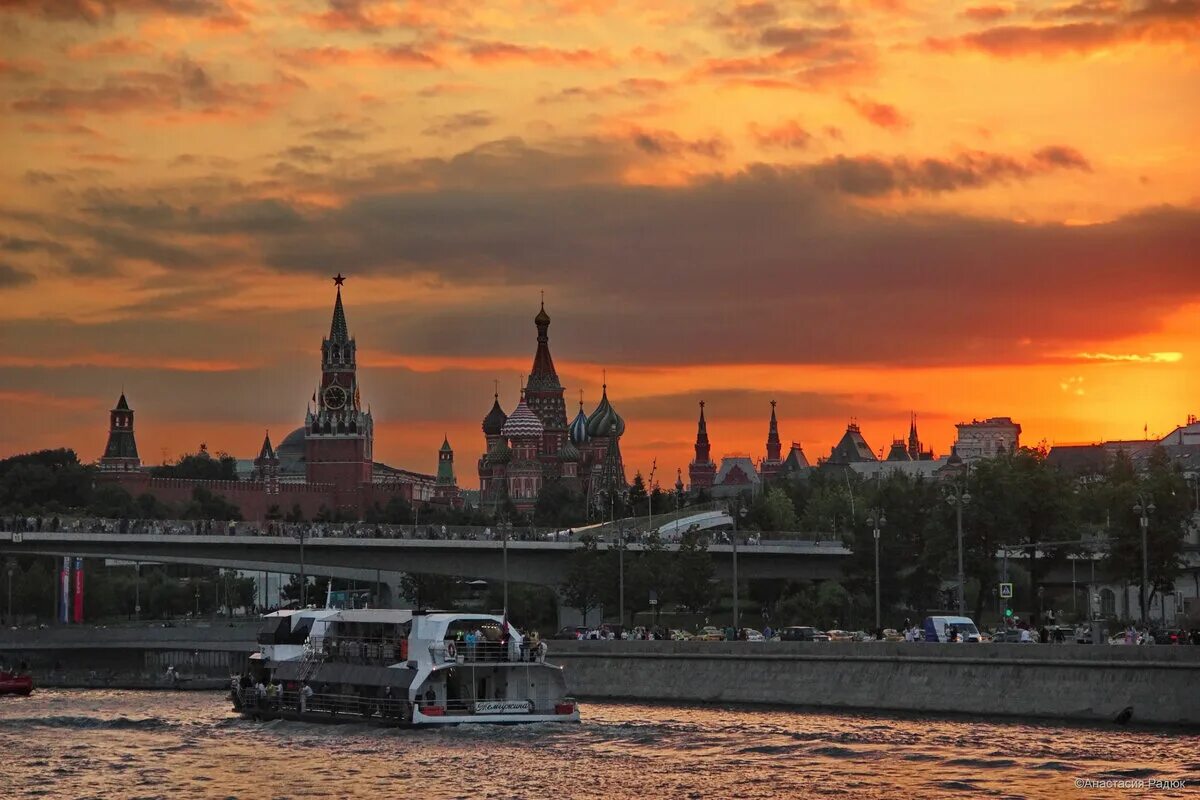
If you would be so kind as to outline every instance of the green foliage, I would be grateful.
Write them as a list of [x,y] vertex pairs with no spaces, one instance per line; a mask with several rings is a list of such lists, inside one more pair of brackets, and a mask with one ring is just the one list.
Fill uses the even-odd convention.
[[[546,637],[557,629],[557,600],[554,590],[549,587],[517,583],[509,583],[508,616],[513,625],[528,631],[537,631]],[[503,609],[503,584],[497,581],[489,584],[487,602],[490,609]]]
[[640,471],[637,471],[631,484],[628,492],[627,501],[629,513],[635,516],[640,516],[648,514],[648,493],[644,479]]
[[748,526],[764,531],[796,531],[800,524],[791,498],[783,488],[773,487],[757,497],[750,509]]
[[586,501],[582,494],[560,479],[550,479],[544,483],[539,493],[533,515],[534,524],[539,526],[564,528],[584,524],[586,520]]
[[221,480],[234,481],[238,479],[236,468],[237,464],[236,459],[227,453],[221,452],[215,458],[202,450],[201,452],[182,455],[174,464],[164,464],[150,469],[151,476],[158,477],[209,480]]
[[685,608],[696,613],[706,612],[715,605],[719,593],[714,583],[715,567],[711,555],[707,551],[707,544],[700,531],[689,531],[683,534],[675,560],[675,571],[674,592],[676,600]]
[[80,464],[74,451],[69,449],[56,449],[33,452],[0,460],[0,512],[39,513],[60,513],[68,510],[85,508],[90,500],[94,469]]
[[1110,547],[1106,561],[1107,570],[1112,577],[1140,585],[1142,578],[1143,550],[1140,517],[1132,508],[1142,499],[1155,506],[1146,533],[1147,565],[1150,583],[1148,596],[1140,599],[1148,608],[1155,594],[1171,592],[1184,566],[1183,549],[1191,513],[1190,502],[1191,493],[1183,474],[1161,447],[1156,447],[1147,460],[1147,469],[1144,475],[1136,475],[1126,454],[1119,452],[1107,471],[1105,483],[1107,490],[1101,499],[1108,527]]
[[400,593],[418,608],[437,609],[452,609],[462,594],[461,578],[450,576],[410,573],[404,573],[399,584]]
[[596,539],[591,536],[584,536],[581,540],[582,546],[571,553],[564,579],[560,586],[561,597],[566,605],[579,611],[585,621],[589,613],[600,605],[603,589],[602,554],[598,551]]
[[192,498],[183,508],[181,518],[186,519],[228,521],[242,519],[239,508],[234,504],[226,500],[223,496],[215,494],[206,488],[202,487],[193,487]]

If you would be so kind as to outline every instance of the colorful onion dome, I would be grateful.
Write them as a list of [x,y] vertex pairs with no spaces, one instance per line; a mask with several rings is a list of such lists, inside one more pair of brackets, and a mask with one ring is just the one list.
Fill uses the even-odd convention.
[[600,403],[588,418],[587,423],[587,436],[594,438],[600,436],[622,436],[625,430],[624,420],[618,415],[611,405],[607,397],[607,388],[605,383]]
[[502,434],[502,430],[504,425],[507,420],[507,416],[503,411],[498,402],[498,395],[496,395],[494,401],[493,407],[484,419],[482,425],[482,429],[486,436],[498,436]]
[[559,450],[557,456],[560,461],[567,462],[567,461],[578,462],[582,456],[579,451],[568,437]]
[[583,410],[582,403],[580,409],[577,415],[571,423],[568,430],[570,441],[577,446],[581,446],[587,442],[588,438],[588,420],[587,416]]
[[544,434],[544,427],[542,423],[528,406],[523,396],[518,405],[507,419],[502,428],[502,436],[512,439],[540,437]]

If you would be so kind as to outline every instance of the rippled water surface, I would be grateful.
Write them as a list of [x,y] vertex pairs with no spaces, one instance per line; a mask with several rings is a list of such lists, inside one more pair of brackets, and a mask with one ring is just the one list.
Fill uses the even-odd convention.
[[[566,797],[659,798],[845,796],[862,798],[1009,797],[1200,797],[1200,736],[1174,731],[805,712],[788,710],[589,703],[584,706],[585,721],[579,726],[548,725],[406,731],[284,722],[252,723],[234,717],[220,694],[47,690],[28,698],[0,698],[0,798],[35,797],[189,797],[548,798]],[[1080,780],[1193,780],[1183,789],[1075,788]]]

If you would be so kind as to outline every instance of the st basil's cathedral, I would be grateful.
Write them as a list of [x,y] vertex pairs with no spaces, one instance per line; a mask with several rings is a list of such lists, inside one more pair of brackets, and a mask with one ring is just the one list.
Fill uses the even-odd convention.
[[589,509],[614,493],[627,489],[619,441],[625,432],[625,422],[609,401],[606,381],[598,404],[591,414],[585,414],[581,398],[577,415],[568,424],[563,387],[556,372],[549,348],[548,330],[551,321],[543,303],[534,321],[537,331],[537,347],[529,377],[512,412],[506,414],[496,393],[492,407],[481,423],[486,447],[478,462],[482,507],[495,508],[509,498],[519,513],[532,512],[543,485],[556,479],[586,496]]

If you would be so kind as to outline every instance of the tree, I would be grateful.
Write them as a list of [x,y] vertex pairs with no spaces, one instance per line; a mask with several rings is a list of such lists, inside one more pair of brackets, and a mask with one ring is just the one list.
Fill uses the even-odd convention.
[[199,453],[184,454],[173,464],[164,464],[150,469],[150,473],[155,477],[167,477],[189,479],[238,481],[236,458],[222,451],[214,458],[203,448]]
[[23,513],[60,513],[68,510],[86,508],[91,498],[94,468],[80,464],[74,451],[69,449],[52,449],[14,456],[0,460],[0,511]]
[[[508,619],[515,625],[527,631],[554,631],[557,626],[557,599],[553,589],[549,587],[517,583],[512,583],[509,587]],[[487,601],[490,608],[499,609],[503,607],[503,585],[499,582],[490,582]]]
[[546,527],[566,527],[580,525],[586,523],[586,501],[582,494],[560,479],[553,478],[546,481],[539,492],[533,515],[534,525]]
[[599,606],[601,598],[601,556],[598,550],[596,539],[592,536],[586,535],[581,538],[581,546],[571,553],[564,579],[560,586],[560,591],[566,605],[579,611],[586,624],[588,613]]
[[[305,581],[308,585],[304,595],[306,600],[309,605],[323,606],[328,592],[330,578],[307,575]],[[300,602],[302,593],[299,575],[292,574],[287,584],[280,589],[282,604],[287,605]]]
[[215,494],[205,487],[198,486],[193,488],[191,501],[182,510],[182,519],[227,521],[242,519],[238,506],[226,500],[223,496]]
[[763,531],[792,531],[797,530],[799,522],[791,499],[783,489],[775,487],[769,489],[755,500],[750,510],[749,521],[751,525]]
[[629,488],[627,501],[630,513],[635,516],[639,516],[647,512],[648,500],[648,495],[644,479],[640,471],[637,471]]
[[700,531],[688,531],[683,534],[675,559],[675,580],[673,589],[675,597],[682,606],[695,613],[707,612],[716,603],[717,593],[714,583],[715,568],[711,555],[707,550],[707,542],[703,539]]
[[461,595],[461,579],[456,577],[421,573],[404,573],[399,583],[400,593],[418,608],[431,608],[452,609]]
[[[1188,485],[1181,471],[1162,447],[1158,445],[1149,455],[1144,476],[1136,476],[1127,458],[1118,457],[1108,471],[1110,487],[1107,513],[1111,523],[1107,567],[1111,575],[1139,586],[1139,603],[1149,609],[1156,594],[1171,592],[1183,566],[1183,550],[1188,522],[1191,516]],[[1146,557],[1149,579],[1148,594],[1142,587],[1143,550],[1140,517],[1132,508],[1141,500],[1154,504],[1154,512],[1148,515]]]

